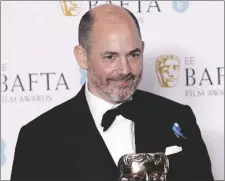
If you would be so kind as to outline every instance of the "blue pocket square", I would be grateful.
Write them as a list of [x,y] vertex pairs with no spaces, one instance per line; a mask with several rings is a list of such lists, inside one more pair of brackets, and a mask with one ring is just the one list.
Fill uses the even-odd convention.
[[172,129],[174,133],[178,138],[183,137],[181,138],[187,139],[181,132],[181,128],[178,123],[174,123]]

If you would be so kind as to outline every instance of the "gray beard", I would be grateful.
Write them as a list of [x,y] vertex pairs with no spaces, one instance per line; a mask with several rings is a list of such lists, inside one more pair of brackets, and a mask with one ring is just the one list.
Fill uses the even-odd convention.
[[111,87],[109,82],[105,85],[96,73],[92,69],[91,71],[92,75],[89,80],[90,80],[92,84],[100,95],[106,100],[107,100],[113,103],[118,103],[123,102],[129,100],[131,96],[132,96],[139,84],[141,80],[142,76],[142,72],[141,71],[140,75],[133,80],[133,84],[131,86],[127,87],[122,87],[115,90],[112,85]]

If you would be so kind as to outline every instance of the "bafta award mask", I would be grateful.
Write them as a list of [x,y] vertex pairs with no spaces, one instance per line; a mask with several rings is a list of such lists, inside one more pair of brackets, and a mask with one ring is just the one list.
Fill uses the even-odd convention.
[[118,166],[120,171],[119,181],[153,181],[151,180],[158,181],[166,181],[166,177],[169,169],[169,161],[167,157],[166,157],[164,153],[139,153],[137,154],[128,154],[121,157],[118,162]]
[[159,83],[160,83],[161,87],[165,87],[168,88],[176,86],[179,78],[180,61],[179,57],[178,57],[174,55],[162,55],[158,57],[157,56],[156,63],[156,71]]
[[79,14],[81,10],[82,1],[70,1],[62,0],[64,1],[59,1],[64,15],[67,16],[75,16]]

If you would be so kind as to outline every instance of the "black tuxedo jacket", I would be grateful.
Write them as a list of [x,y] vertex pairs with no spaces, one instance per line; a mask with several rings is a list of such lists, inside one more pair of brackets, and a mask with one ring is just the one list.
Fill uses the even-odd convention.
[[[79,93],[73,98],[43,114],[21,128],[16,146],[14,160],[12,169],[11,180],[52,180],[99,181],[117,181],[119,174],[117,166],[114,162],[109,151],[96,127],[87,103],[83,86]],[[139,90],[137,90],[133,97],[134,104],[136,109],[134,118],[135,120],[135,133],[136,153],[147,152],[153,153],[156,152],[165,152],[166,147],[175,145],[183,147],[183,151],[169,156],[169,173],[167,179],[168,181],[173,180],[213,180],[211,169],[211,162],[194,115],[190,107],[182,105],[153,94]],[[176,137],[172,131],[172,127],[175,122],[179,124],[186,139]]]

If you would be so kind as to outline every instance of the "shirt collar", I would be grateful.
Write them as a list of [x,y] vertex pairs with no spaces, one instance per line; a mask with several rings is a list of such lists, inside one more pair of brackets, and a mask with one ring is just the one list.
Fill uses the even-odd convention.
[[120,105],[122,103],[118,104],[114,104],[107,102],[104,100],[94,95],[89,91],[88,86],[86,81],[85,86],[85,95],[91,112],[94,118],[96,114],[97,115],[103,116],[103,114],[107,111],[116,107]]

